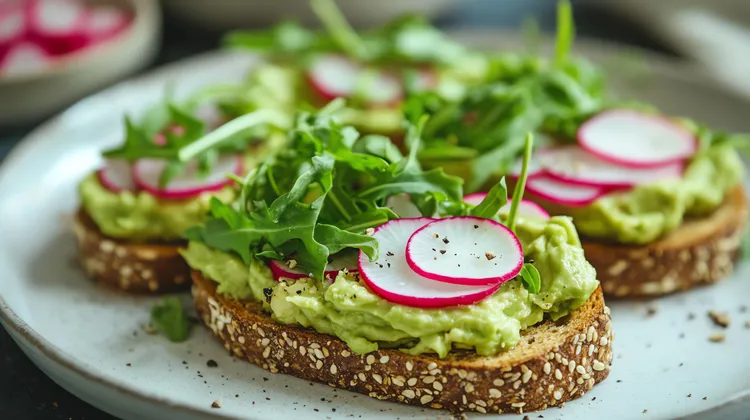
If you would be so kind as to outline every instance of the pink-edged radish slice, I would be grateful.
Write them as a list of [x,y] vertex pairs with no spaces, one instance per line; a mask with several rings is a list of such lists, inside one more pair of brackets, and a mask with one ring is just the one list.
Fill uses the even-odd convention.
[[[339,272],[346,269],[349,272],[358,272],[357,259],[357,254],[352,252],[348,252],[331,256],[325,270],[325,277],[331,282],[335,280]],[[297,266],[290,267],[289,262],[284,262],[276,260],[269,260],[269,266],[276,281],[281,278],[285,278],[295,280],[310,277],[310,274],[303,271]]]
[[52,55],[62,55],[87,47],[89,41],[84,29],[86,14],[86,10],[82,4],[74,0],[29,0],[28,17],[30,39]]
[[0,62],[0,74],[5,75],[17,75],[33,73],[44,69],[53,61],[47,52],[34,44],[26,42],[23,42],[11,47],[4,56]]
[[106,40],[116,35],[126,27],[129,23],[130,17],[125,11],[117,7],[105,6],[97,6],[88,10],[84,19],[83,30],[86,35],[91,42],[98,42]]
[[[549,213],[536,203],[528,200],[522,199],[518,207],[518,215],[526,218],[540,220],[546,220],[550,218]],[[482,202],[486,196],[486,193],[474,193],[464,197],[464,202],[476,206]],[[507,215],[510,209],[510,199],[507,204],[500,208],[499,214]]]
[[340,97],[352,97],[360,87],[360,83],[365,83],[368,90],[364,95],[367,101],[373,104],[393,103],[399,100],[402,94],[401,86],[397,78],[384,72],[376,72],[372,80],[367,80],[369,76],[367,71],[359,65],[344,57],[336,55],[323,55],[316,58],[308,71],[308,77],[312,86],[318,94],[327,100],[331,100]]
[[693,155],[697,151],[698,142],[696,136],[686,128],[661,116],[642,113],[634,110],[619,109],[599,113],[582,124],[577,133],[578,143],[588,152],[604,160],[620,165],[640,168],[657,167],[679,163]]
[[406,244],[406,259],[408,264],[415,273],[429,279],[458,285],[495,285],[503,283],[517,276],[524,262],[522,247],[516,235],[505,226],[493,220],[469,216],[457,216],[438,220],[425,225],[413,233]]
[[232,182],[227,176],[229,174],[242,175],[242,157],[234,155],[224,155],[214,164],[211,172],[204,178],[199,177],[197,163],[194,161],[188,164],[184,171],[172,179],[165,189],[159,187],[159,179],[167,163],[158,159],[140,159],[134,164],[133,177],[137,186],[155,196],[166,199],[185,199],[209,192],[214,192],[220,190]]
[[548,176],[543,175],[527,180],[526,187],[527,192],[542,199],[556,204],[573,207],[585,206],[593,202],[607,193],[605,189],[598,187],[578,185],[562,182]]
[[419,218],[423,216],[415,204],[411,200],[408,194],[397,194],[399,195],[394,195],[388,198],[386,202],[386,207],[390,208],[394,212],[401,218]]
[[[540,149],[537,153],[533,154],[529,162],[529,165],[527,171],[527,179],[530,179],[539,175],[543,173],[544,169],[540,160],[538,156],[546,149]],[[520,176],[523,164],[523,159],[519,158],[514,164],[510,171],[509,176],[513,178],[517,178]]]
[[410,268],[405,257],[405,246],[410,236],[418,229],[435,220],[429,218],[394,219],[378,227],[372,236],[379,241],[379,259],[371,262],[364,252],[359,253],[359,270],[361,278],[374,293],[391,302],[402,305],[425,308],[435,308],[474,304],[493,294],[501,286],[497,284],[488,286],[467,286],[434,281],[419,275]]
[[124,159],[111,159],[106,161],[104,166],[96,172],[100,182],[103,186],[114,193],[118,193],[124,191],[133,191],[137,189],[133,178],[132,165]]
[[637,168],[617,165],[597,157],[577,146],[572,145],[547,149],[538,154],[538,158],[548,175],[566,183],[607,188],[627,188],[637,185],[647,184],[670,179],[677,179],[681,177],[685,166],[681,161],[654,168]]

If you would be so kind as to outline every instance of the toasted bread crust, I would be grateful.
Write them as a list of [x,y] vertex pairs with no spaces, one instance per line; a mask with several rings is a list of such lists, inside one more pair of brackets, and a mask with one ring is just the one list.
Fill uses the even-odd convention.
[[597,289],[588,301],[563,321],[556,323],[549,321],[523,331],[521,342],[514,348],[500,355],[488,357],[460,351],[442,360],[433,355],[413,356],[397,350],[382,349],[365,355],[354,354],[344,342],[333,336],[319,333],[311,329],[280,324],[263,312],[257,302],[239,302],[217,294],[215,283],[196,271],[192,271],[193,297],[198,314],[230,353],[275,373],[279,372],[368,395],[374,398],[453,411],[502,412],[528,412],[559,405],[581,396],[608,375],[612,359],[612,337],[609,310],[605,305],[601,289]]
[[740,186],[731,191],[722,205],[708,217],[686,220],[680,228],[657,241],[643,246],[635,246],[608,244],[582,238],[582,244],[587,259],[595,267],[604,292],[608,297],[633,298],[662,295],[716,282],[730,275],[739,254],[742,237],[747,223],[748,209],[744,189]]
[[84,209],[79,209],[74,220],[74,230],[77,241],[79,259],[84,270],[88,276],[103,286],[135,294],[156,294],[184,290],[188,288],[189,268],[178,251],[180,244],[156,244],[131,242],[105,236]]

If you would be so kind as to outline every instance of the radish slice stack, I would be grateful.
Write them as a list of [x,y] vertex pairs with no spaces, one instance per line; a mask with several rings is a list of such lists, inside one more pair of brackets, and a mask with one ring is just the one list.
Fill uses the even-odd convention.
[[[584,206],[611,192],[627,190],[638,186],[666,180],[679,179],[683,174],[686,162],[697,150],[696,136],[684,127],[663,117],[632,110],[609,110],[598,114],[581,125],[577,133],[578,145],[559,146],[539,150],[532,159],[526,189],[531,194],[540,199],[564,206]],[[518,163],[511,172],[511,176],[518,177]]]
[[[363,93],[364,98],[370,105],[379,106],[386,106],[397,105],[401,100],[404,94],[401,80],[393,73],[380,69],[375,70],[367,68],[344,57],[336,55],[321,55],[314,60],[308,70],[307,75],[310,84],[314,91],[326,100],[330,100],[340,97],[351,97],[358,93],[358,89],[366,89]],[[419,73],[415,86],[417,90],[430,89],[436,84],[437,80],[434,73],[422,69]]]
[[107,41],[125,30],[131,21],[130,14],[119,8],[103,6],[88,6],[81,0],[37,0],[9,1],[3,0],[0,4],[0,75],[26,73],[43,69],[53,64],[58,58],[80,51]]
[[164,189],[159,186],[160,177],[167,164],[164,160],[152,159],[140,159],[133,165],[133,177],[136,185],[141,189],[146,191],[155,196],[166,199],[186,199],[207,192],[216,192],[233,182],[226,176],[229,174],[242,175],[242,160],[240,156],[226,155],[219,158],[212,168],[211,172],[205,177],[198,176],[198,166],[196,162],[192,162],[177,176],[173,178]]
[[372,236],[379,241],[380,257],[375,261],[370,261],[366,254],[360,251],[358,263],[360,276],[372,291],[387,300],[398,304],[426,308],[435,308],[474,304],[495,293],[503,283],[518,275],[523,263],[523,252],[516,236],[502,225],[492,220],[472,217],[455,217],[446,219],[412,218],[391,220],[376,229]]

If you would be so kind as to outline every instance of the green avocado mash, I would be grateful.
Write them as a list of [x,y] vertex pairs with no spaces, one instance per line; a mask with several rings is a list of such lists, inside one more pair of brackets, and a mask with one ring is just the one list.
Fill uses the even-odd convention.
[[682,178],[637,187],[630,191],[606,196],[587,206],[565,210],[572,216],[579,232],[584,235],[620,243],[635,244],[649,243],[679,227],[685,217],[706,215],[718,207],[724,199],[726,193],[739,184],[743,176],[744,168],[739,156],[733,147],[727,144],[720,144],[711,147],[695,156],[689,164]]
[[104,234],[112,237],[139,240],[151,239],[174,240],[181,238],[184,231],[188,228],[204,221],[211,197],[215,196],[226,202],[234,200],[236,196],[234,189],[229,187],[211,195],[207,193],[191,199],[170,201],[159,199],[146,192],[132,192],[126,191],[115,193],[102,186],[96,174],[91,174],[79,184],[79,193],[84,208]]
[[[299,324],[343,339],[356,353],[366,353],[382,347],[395,347],[412,354],[436,353],[442,358],[453,348],[474,349],[479,355],[491,355],[512,347],[519,341],[521,330],[542,321],[547,313],[551,319],[559,319],[584,302],[598,286],[595,270],[585,259],[573,224],[568,217],[555,217],[545,222],[518,219],[518,235],[527,257],[532,259],[541,276],[541,290],[535,294],[529,293],[518,278],[505,283],[494,295],[474,305],[436,309],[423,309],[390,303],[373,293],[353,275],[340,272],[332,285],[311,279],[277,283],[263,261],[253,259],[249,266],[233,255],[211,249],[199,242],[191,242],[183,254],[190,266],[219,283],[218,292],[237,299],[252,299],[264,302],[264,307],[278,323]],[[273,293],[269,303],[264,300],[263,288],[273,288]]]

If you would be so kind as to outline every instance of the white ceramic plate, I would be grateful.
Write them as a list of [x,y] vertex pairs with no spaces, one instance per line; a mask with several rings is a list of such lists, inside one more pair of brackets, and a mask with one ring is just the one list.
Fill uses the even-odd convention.
[[[127,419],[257,419],[301,417],[315,419],[373,418],[451,418],[448,413],[373,400],[367,397],[286,376],[271,374],[247,363],[232,359],[204,328],[196,328],[188,343],[173,344],[160,337],[145,334],[140,326],[147,322],[152,298],[133,298],[95,288],[71,262],[75,255],[74,242],[65,222],[77,206],[75,183],[99,163],[98,151],[119,141],[122,113],[142,110],[147,103],[158,100],[167,81],[177,81],[178,94],[210,80],[236,78],[253,61],[251,57],[214,53],[182,62],[136,80],[128,81],[83,101],[33,132],[11,155],[0,170],[0,321],[31,359],[59,384],[101,409]],[[663,299],[657,303],[611,303],[615,334],[615,361],[610,377],[583,398],[529,417],[578,419],[735,418],[750,408],[746,397],[750,389],[750,365],[746,361],[750,332],[744,325],[750,318],[742,306],[750,295],[750,265],[721,285]],[[613,71],[613,82],[621,91],[664,107],[669,112],[697,117],[720,128],[750,131],[750,105],[707,84],[692,72],[678,70],[683,65],[651,57],[647,78],[633,79]],[[705,316],[708,309],[727,311],[733,318],[724,343],[711,343],[706,338],[717,330]],[[623,67],[610,59],[619,50],[613,46],[580,42],[581,49],[615,68]],[[465,34],[465,40],[499,47],[517,44],[509,34]],[[211,403],[221,397],[223,408],[211,409]],[[219,363],[214,369],[205,365],[210,358]],[[647,307],[657,307],[656,313],[648,316]]]

